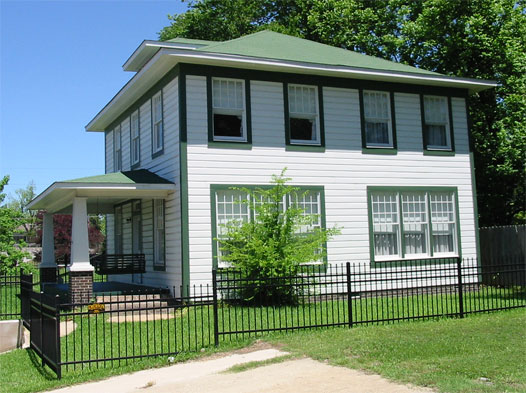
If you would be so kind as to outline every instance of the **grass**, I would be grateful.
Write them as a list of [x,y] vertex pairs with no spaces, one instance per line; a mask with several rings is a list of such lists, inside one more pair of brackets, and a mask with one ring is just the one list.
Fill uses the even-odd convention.
[[171,359],[165,356],[132,361],[127,364],[123,363],[120,367],[80,368],[65,373],[62,379],[58,380],[53,371],[46,366],[42,367],[40,359],[31,349],[19,349],[0,355],[0,366],[1,374],[0,393],[28,393],[59,388],[85,382],[99,380],[114,376],[145,369],[168,366],[175,362],[180,362],[205,356],[220,352],[229,351],[245,347],[251,344],[251,340],[223,343],[218,348],[212,347],[202,352],[184,352]]
[[379,326],[361,327],[350,329],[334,329],[298,332],[290,335],[274,336],[271,341],[277,344],[284,345],[284,349],[297,356],[306,356],[335,365],[370,371],[396,381],[433,388],[441,392],[468,393],[526,392],[526,311],[521,309],[489,314],[474,315],[464,319],[442,319],[438,322],[429,321],[416,323],[407,323]]
[[256,368],[268,365],[280,363],[294,358],[294,356],[289,354],[290,355],[285,355],[261,361],[253,361],[236,365],[224,371],[223,373],[238,373],[242,372]]
[[[443,392],[466,393],[526,392],[526,370],[524,366],[526,347],[526,310],[519,309],[496,313],[473,315],[463,319],[443,319],[413,323],[400,323],[381,326],[362,326],[350,329],[346,328],[317,329],[288,333],[275,333],[267,336],[269,341],[282,346],[291,353],[291,357],[307,356],[336,365],[372,371],[399,382],[431,387]],[[16,350],[0,356],[0,369],[2,373],[0,392],[24,393],[45,390],[108,377],[146,368],[166,366],[171,363],[166,356],[131,361],[108,367],[93,365],[89,367],[72,369],[64,373],[63,379],[58,380],[49,368],[40,366],[40,359],[30,350]],[[202,352],[185,352],[175,356],[175,361],[181,361],[221,351],[233,350],[250,344],[253,339],[238,338],[223,342],[218,348],[207,348]],[[263,362],[252,362],[229,371],[239,372],[267,364]],[[272,362],[286,361],[288,357],[270,360]],[[185,315],[194,319],[191,312]]]

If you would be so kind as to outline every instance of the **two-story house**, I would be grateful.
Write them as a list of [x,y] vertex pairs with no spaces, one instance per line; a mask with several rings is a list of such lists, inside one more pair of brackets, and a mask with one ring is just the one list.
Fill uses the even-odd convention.
[[[390,263],[404,261],[411,263],[454,256],[477,257],[477,219],[473,159],[470,146],[467,100],[469,95],[495,86],[493,81],[456,78],[266,30],[223,43],[179,38],[164,42],[144,41],[124,64],[124,70],[136,74],[86,126],[87,131],[104,133],[105,143],[106,175],[53,184],[32,203],[34,208],[46,208],[50,214],[73,204],[81,221],[90,210],[108,214],[107,239],[108,254],[145,253],[147,271],[141,275],[122,275],[119,280],[174,287],[210,283],[212,267],[221,265],[221,254],[216,239],[221,235],[222,224],[232,219],[251,219],[251,208],[235,203],[244,196],[230,186],[264,186],[286,166],[293,183],[308,191],[299,202],[307,211],[319,215],[318,226],[339,226],[342,233],[327,243],[327,264],[370,260],[370,269],[389,268]],[[84,250],[72,265],[86,267]]]

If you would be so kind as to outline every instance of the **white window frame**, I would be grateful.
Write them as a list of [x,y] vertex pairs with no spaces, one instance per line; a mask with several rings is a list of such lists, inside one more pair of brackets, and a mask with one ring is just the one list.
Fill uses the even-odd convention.
[[130,153],[131,165],[139,164],[140,160],[140,120],[139,111],[138,109],[130,115]]
[[[426,149],[431,150],[446,150],[448,151],[452,149],[451,140],[451,128],[449,119],[450,119],[448,100],[447,96],[423,95],[423,99],[422,101],[424,106],[423,110],[424,118],[424,126],[433,125],[441,126],[445,126],[446,145],[431,145],[427,142]],[[444,104],[445,121],[428,120],[427,116],[426,105],[426,99],[438,100]],[[427,129],[424,129],[424,132],[427,133]],[[427,140],[428,138],[427,134],[426,136]]]
[[[364,132],[365,146],[368,148],[394,148],[393,131],[392,123],[391,102],[391,96],[390,92],[385,91],[367,90],[362,91],[363,101],[364,127]],[[378,117],[368,116],[366,95],[371,95],[371,94],[383,96],[387,99],[387,117]],[[376,123],[383,123],[387,124],[388,134],[389,143],[381,143],[369,142],[367,139],[367,122]]]
[[113,137],[114,147],[114,172],[121,171],[123,166],[122,163],[122,133],[121,126],[120,124],[114,129],[113,133],[114,139]]
[[166,266],[165,237],[165,203],[164,199],[154,199],[152,204],[153,210],[153,226],[154,234],[153,232],[154,242],[154,267],[159,267],[163,268]]
[[[228,263],[221,260],[220,241],[215,239],[220,239],[222,227],[225,223],[224,220],[220,220],[219,197],[219,193],[238,193],[238,197],[232,198],[229,202],[232,206],[232,212],[234,212],[234,204],[240,205],[237,201],[248,200],[247,211],[242,214],[244,219],[250,222],[258,218],[253,205],[261,202],[255,200],[251,200],[251,197],[239,190],[232,190],[231,186],[226,185],[223,189],[223,187],[212,186],[214,187],[212,202],[215,204],[213,208],[215,212],[213,219],[214,230],[216,235],[213,240],[218,268],[230,267]],[[322,228],[324,223],[323,218],[323,190],[317,187],[311,189],[307,186],[299,188],[298,195],[301,198],[296,203],[300,206],[310,203],[316,206],[318,213],[312,213],[317,215],[318,221],[311,225],[300,228],[299,233],[309,233],[315,228]],[[288,199],[284,197],[282,205],[280,202],[280,209],[286,209],[295,203],[291,195]],[[306,191],[307,195],[316,194],[316,201],[314,202],[304,199],[303,195]],[[325,262],[320,259],[306,264],[319,264]],[[233,214],[240,216],[241,207],[238,207],[238,213]],[[224,213],[227,210],[223,209],[223,215],[230,213]],[[238,217],[232,220],[239,220],[242,218]],[[306,212],[304,214],[306,215],[311,214]]]
[[[318,94],[318,86],[297,84],[288,84],[287,88],[288,100],[289,124],[290,144],[309,145],[314,145],[318,146],[321,145],[321,135],[319,105]],[[291,110],[292,101],[291,100],[291,89],[306,89],[304,88],[314,91],[314,104],[315,112],[313,113],[304,111],[300,112]],[[290,124],[290,118],[295,118],[312,120],[315,127],[314,139],[310,140],[296,139],[292,139],[292,132]]]
[[[247,141],[247,127],[246,112],[245,81],[241,79],[225,78],[211,78],[212,104],[212,131],[213,141],[245,142]],[[214,87],[214,82],[232,82],[241,84],[241,90],[242,98],[241,96],[242,108],[235,108],[223,107],[219,105],[216,105],[217,101],[215,98],[216,91]],[[214,126],[214,114],[229,115],[241,117],[241,137],[225,136],[216,136]]]
[[[372,190],[369,194],[370,211],[369,212],[371,226],[370,230],[372,253],[375,262],[402,260],[408,260],[438,258],[455,257],[459,255],[459,245],[458,232],[460,224],[458,220],[458,208],[454,191],[448,190],[441,191],[437,190],[425,190],[427,189],[406,191],[402,188],[398,189],[391,190]],[[415,232],[408,229],[413,223],[410,217],[416,213],[413,211],[405,211],[404,207],[403,196],[419,195],[425,197],[425,222],[419,222],[420,225],[425,225],[424,235],[425,237],[425,253],[420,253],[408,254],[405,249],[405,242],[403,239],[406,232]],[[397,237],[396,241],[398,254],[376,255],[375,233],[381,233],[375,230],[375,226],[380,226],[383,225],[390,225],[397,226],[397,230],[393,232]],[[389,195],[391,202],[394,195],[396,202],[396,219],[388,223],[383,223],[375,222],[373,210],[374,196]],[[433,228],[436,224],[443,225],[450,225],[451,231],[453,251],[445,252],[436,252],[433,237]],[[451,209],[447,212],[453,219],[435,221],[434,218],[436,216],[432,202],[431,204],[432,197],[438,195],[447,195],[447,203],[451,204]],[[393,215],[392,209],[384,207],[383,211]]]
[[[152,151],[154,154],[162,151],[164,147],[164,136],[163,111],[163,102],[162,91],[160,91],[152,97],[151,104],[152,133]],[[160,102],[160,109],[157,108],[156,103],[158,99]]]

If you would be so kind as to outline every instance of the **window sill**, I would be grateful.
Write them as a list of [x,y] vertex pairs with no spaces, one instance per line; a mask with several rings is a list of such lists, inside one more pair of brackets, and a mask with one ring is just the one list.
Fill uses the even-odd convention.
[[410,258],[402,259],[398,258],[394,259],[387,259],[377,260],[371,261],[371,268],[388,268],[395,267],[418,266],[425,265],[448,264],[453,264],[457,262],[458,255],[449,255],[447,256],[439,256],[415,258],[411,259]]
[[362,153],[365,154],[369,154],[388,155],[397,155],[397,149],[390,147],[379,147],[375,148],[371,147],[366,147],[362,148]]
[[156,152],[153,152],[151,158],[152,156],[152,159],[156,158],[160,156],[164,153],[164,149],[162,149]]
[[235,141],[209,141],[208,143],[208,147],[211,148],[217,148],[234,149],[238,149],[251,150],[252,148],[252,144],[245,141],[233,142]]
[[424,155],[427,156],[455,156],[455,151],[447,150],[431,150],[425,149],[424,151]]
[[325,148],[324,146],[316,145],[309,145],[293,144],[289,144],[287,145],[286,146],[286,151],[298,151],[319,152],[325,152]]

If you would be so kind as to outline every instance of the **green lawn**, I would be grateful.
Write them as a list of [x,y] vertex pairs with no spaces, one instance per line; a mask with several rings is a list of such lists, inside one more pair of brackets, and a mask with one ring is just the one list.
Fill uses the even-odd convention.
[[[277,333],[267,336],[268,341],[283,346],[295,356],[307,356],[341,366],[371,371],[400,382],[430,387],[442,392],[473,392],[477,393],[526,392],[526,310],[519,309],[495,313],[472,315],[463,319],[444,319],[411,323],[401,323],[379,326],[321,329],[291,333]],[[53,372],[46,367],[42,368],[39,359],[29,350],[18,350],[0,355],[1,384],[0,392],[18,393],[39,391],[107,377],[141,369],[168,365],[167,356],[130,362],[119,367],[96,367],[73,370],[65,373],[63,380],[57,380]],[[204,352],[184,353],[176,357],[176,362],[216,352],[229,350],[249,345],[250,339],[222,343],[219,348],[207,348]]]
[[473,315],[463,319],[442,319],[437,322],[404,323],[382,326],[361,327],[350,329],[340,328],[298,332],[294,334],[272,337],[271,342],[283,345],[285,349],[297,355],[303,355],[335,365],[371,371],[393,380],[432,388],[442,392],[468,393],[526,392],[526,309],[520,309],[488,314]]

